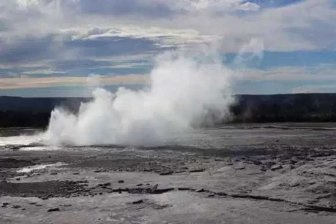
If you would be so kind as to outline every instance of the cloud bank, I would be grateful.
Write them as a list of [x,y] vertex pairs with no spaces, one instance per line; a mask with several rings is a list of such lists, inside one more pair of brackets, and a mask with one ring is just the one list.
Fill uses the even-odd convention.
[[[222,55],[241,53],[242,49],[247,57],[239,59],[239,63],[245,63],[248,58],[250,48],[242,48],[257,39],[264,52],[312,52],[335,51],[336,45],[336,23],[336,3],[332,0],[295,0],[291,1],[283,0],[276,1],[260,0],[179,0],[175,1],[157,0],[126,0],[120,1],[104,0],[14,0],[12,1],[0,1],[0,78],[13,78],[13,82],[26,82],[18,77],[29,76],[38,83],[41,77],[64,77],[69,76],[69,83],[73,77],[81,76],[85,77],[90,74],[99,74],[103,76],[127,75],[132,74],[141,75],[148,74],[153,66],[153,58],[162,52],[177,49],[192,49],[196,46],[215,44]],[[261,68],[260,73],[266,72]],[[23,83],[15,86],[24,86]]]

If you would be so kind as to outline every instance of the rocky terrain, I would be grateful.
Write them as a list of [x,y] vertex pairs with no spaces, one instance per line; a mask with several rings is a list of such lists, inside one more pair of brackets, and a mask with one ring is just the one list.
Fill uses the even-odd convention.
[[40,145],[12,145],[2,146],[0,156],[0,223],[259,223],[336,223],[336,144],[334,124],[328,124],[304,124],[240,125],[221,128],[200,130],[192,134],[187,142],[185,137],[173,144],[154,147],[100,146],[74,147],[48,147]]

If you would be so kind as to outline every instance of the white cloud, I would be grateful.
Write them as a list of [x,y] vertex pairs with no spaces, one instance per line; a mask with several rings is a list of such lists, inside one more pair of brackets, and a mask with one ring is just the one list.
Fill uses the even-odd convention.
[[18,6],[22,8],[26,8],[34,6],[38,6],[36,5],[40,4],[40,0],[17,0],[17,2]]
[[302,93],[332,93],[336,92],[336,84],[334,85],[306,85],[300,86],[293,88],[291,93],[297,94]]
[[259,81],[298,81],[302,82],[309,81],[336,81],[336,67],[327,65],[314,69],[310,67],[278,67],[265,70],[257,69],[242,69],[237,71],[237,75],[240,80]]
[[183,0],[181,1],[176,1],[172,2],[164,1],[167,5],[169,8],[169,6],[176,9],[177,8],[183,9],[183,10],[192,12],[193,11],[205,11],[205,10],[213,12],[226,12],[239,10],[244,11],[256,11],[260,9],[259,5],[255,3],[247,2],[243,0]]
[[[0,78],[0,89],[14,89],[37,88],[51,87],[64,86],[84,86],[84,87],[92,85],[92,80],[85,77],[77,77],[73,76],[61,77],[29,77],[21,76],[23,77],[11,78]],[[148,83],[148,76],[144,75],[134,75],[128,74],[130,75],[116,76],[109,76],[99,77],[99,82],[101,86],[118,85],[142,85]]]
[[[14,1],[0,1],[0,14],[0,68],[5,67],[9,69],[24,65],[27,71],[18,71],[27,74],[34,72],[29,70],[28,65],[33,64],[38,64],[42,67],[36,71],[55,71],[52,65],[57,64],[65,60],[108,60],[120,57],[118,64],[130,57],[140,57],[146,55],[143,59],[149,61],[152,56],[167,48],[180,47],[193,47],[200,44],[215,42],[221,52],[239,52],[243,61],[252,57],[262,58],[263,51],[336,50],[336,28],[336,8],[333,0],[308,0],[275,8],[262,8],[257,4],[243,0],[179,0],[175,1],[159,0],[125,0],[121,1],[107,0],[18,0]],[[317,76],[302,68],[281,68],[280,70],[266,71],[252,70],[246,71],[246,78],[268,80],[290,79],[294,80],[305,79],[321,79],[329,80],[332,76],[321,73]],[[334,74],[332,70],[328,72]]]
[[[18,6],[26,6],[26,11],[18,11],[11,1],[0,3],[4,8],[3,22],[11,28],[2,35],[11,40],[16,36],[31,34],[59,33],[63,30],[79,29],[77,27],[92,27],[108,29],[105,35],[113,35],[115,30],[117,36],[135,35],[140,35],[145,38],[161,37],[160,40],[166,39],[166,43],[172,44],[176,43],[201,42],[205,39],[210,40],[222,38],[222,51],[237,51],[252,38],[257,38],[263,41],[265,50],[282,51],[336,49],[336,38],[326,38],[336,35],[336,10],[332,0],[308,0],[282,7],[274,8],[268,8],[260,10],[260,6],[255,3],[243,0],[180,0],[176,1],[156,0],[135,0],[115,1],[97,0],[93,1],[83,0],[17,0]],[[241,11],[254,12],[241,15]],[[15,26],[20,20],[20,26]]]

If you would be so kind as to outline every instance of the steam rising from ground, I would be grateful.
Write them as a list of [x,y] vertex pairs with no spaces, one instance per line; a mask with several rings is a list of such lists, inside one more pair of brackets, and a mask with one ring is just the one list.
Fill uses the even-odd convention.
[[[119,88],[118,92],[112,93],[100,88],[93,91],[93,98],[91,102],[82,104],[78,114],[72,114],[59,107],[52,112],[48,129],[45,134],[45,141],[49,144],[92,145],[99,144],[151,145],[159,143],[170,136],[176,135],[180,132],[188,131],[202,122],[213,122],[213,119],[223,119],[229,114],[228,107],[233,101],[230,86],[231,71],[223,66],[221,62],[214,56],[204,55],[192,55],[179,52],[170,52],[159,56],[156,60],[156,64],[150,75],[150,82],[148,87],[137,91],[124,88]],[[205,117],[211,111],[211,119]]]

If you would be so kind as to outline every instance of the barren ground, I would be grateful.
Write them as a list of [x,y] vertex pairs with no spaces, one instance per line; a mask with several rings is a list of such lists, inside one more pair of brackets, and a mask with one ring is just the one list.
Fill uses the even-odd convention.
[[324,223],[336,224],[336,133],[335,124],[278,124],[238,125],[221,128],[199,130],[180,138],[171,144],[155,147],[98,146],[82,147],[68,147],[56,148],[37,145],[26,146],[20,145],[2,146],[0,152],[0,223],[187,223],[268,223]]

